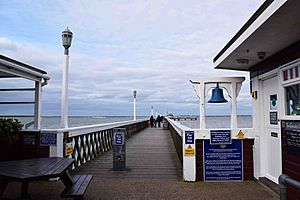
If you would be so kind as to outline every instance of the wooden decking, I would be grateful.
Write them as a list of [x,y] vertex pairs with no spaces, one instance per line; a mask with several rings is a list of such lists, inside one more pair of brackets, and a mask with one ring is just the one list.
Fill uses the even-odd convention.
[[162,128],[147,128],[133,136],[126,141],[126,165],[128,170],[120,172],[112,171],[112,151],[106,152],[94,160],[90,161],[77,169],[74,173],[79,174],[92,174],[95,179],[115,179],[138,180],[182,180],[182,169],[169,131],[162,130]]

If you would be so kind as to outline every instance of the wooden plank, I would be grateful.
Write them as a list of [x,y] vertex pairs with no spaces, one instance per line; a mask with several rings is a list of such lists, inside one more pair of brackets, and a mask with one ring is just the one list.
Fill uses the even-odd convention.
[[[176,150],[174,146],[172,138],[168,130],[162,130],[162,128],[147,128],[127,139],[126,140],[126,165],[127,169],[126,173],[121,173],[112,171],[112,151],[105,152],[95,159],[88,162],[76,169],[73,173],[78,174],[92,174],[95,179],[118,179],[123,178],[137,180],[144,180],[148,179],[153,180],[159,179],[160,180],[182,180],[182,170],[179,158],[178,158]],[[108,141],[108,135],[102,133],[101,135],[103,139]],[[108,143],[104,142],[105,149],[109,148]]]
[[81,185],[81,188],[80,186],[77,192],[77,194],[82,194],[82,196],[85,192],[88,186],[92,179],[92,175],[86,175],[84,180]]
[[84,194],[92,178],[92,176],[90,175],[77,175],[73,177],[74,184],[71,188],[67,188],[62,192],[61,197],[83,197]]

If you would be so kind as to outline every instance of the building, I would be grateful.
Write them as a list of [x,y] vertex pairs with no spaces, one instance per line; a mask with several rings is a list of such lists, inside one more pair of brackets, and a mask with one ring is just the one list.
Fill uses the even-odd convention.
[[[216,69],[224,69],[244,71],[250,71],[250,89],[252,94],[253,106],[253,127],[255,131],[254,156],[254,174],[255,178],[265,177],[277,184],[279,175],[283,173],[300,182],[300,11],[300,1],[296,0],[266,0],[236,34],[216,56],[213,60]],[[290,187],[288,193],[288,198],[296,199],[300,198],[300,192]]]
[[[40,129],[41,115],[41,95],[43,86],[47,85],[48,81],[50,78],[46,72],[42,70],[24,63],[18,61],[5,56],[0,54],[0,80],[4,79],[6,81],[9,79],[14,80],[14,84],[12,84],[11,88],[0,88],[1,95],[5,96],[7,95],[3,94],[9,92],[13,94],[13,97],[20,93],[24,94],[25,93],[33,93],[33,100],[29,101],[20,100],[16,101],[12,99],[0,102],[0,106],[9,105],[14,105],[12,106],[21,105],[33,105],[33,110],[32,115],[25,115],[19,114],[5,115],[0,112],[0,118],[5,118],[28,117],[33,118],[32,124],[34,125],[34,129]],[[20,80],[24,79],[32,82],[32,86],[28,88],[28,87],[25,88]]]

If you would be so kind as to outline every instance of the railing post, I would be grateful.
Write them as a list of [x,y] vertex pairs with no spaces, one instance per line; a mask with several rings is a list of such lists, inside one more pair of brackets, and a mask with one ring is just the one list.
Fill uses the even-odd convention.
[[195,140],[194,131],[183,131],[182,135],[183,151],[183,175],[184,181],[196,181],[196,167],[195,144]]

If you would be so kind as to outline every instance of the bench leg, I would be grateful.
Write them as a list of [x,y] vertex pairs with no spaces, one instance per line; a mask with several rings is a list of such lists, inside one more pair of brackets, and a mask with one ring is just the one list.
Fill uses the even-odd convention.
[[8,184],[8,181],[6,180],[0,180],[0,197],[2,197]]
[[61,177],[60,177],[62,181],[66,188],[68,188],[72,187],[74,183],[72,178],[68,170],[66,170],[62,175]]
[[21,195],[21,199],[27,199],[25,200],[30,199],[31,199],[30,195],[28,194],[28,190],[29,182],[22,182]]

